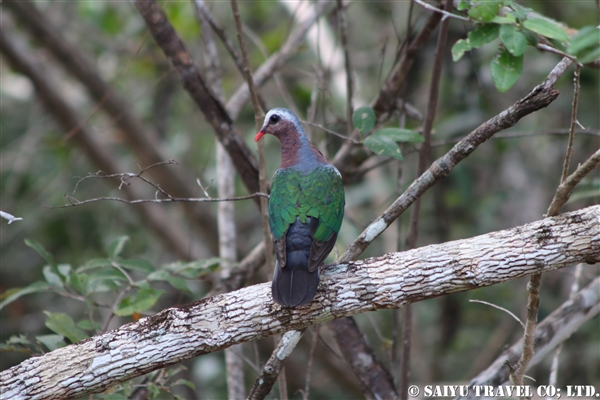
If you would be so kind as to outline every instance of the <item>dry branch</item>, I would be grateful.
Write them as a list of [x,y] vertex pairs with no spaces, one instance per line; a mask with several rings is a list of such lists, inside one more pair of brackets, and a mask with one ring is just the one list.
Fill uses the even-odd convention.
[[383,308],[396,308],[411,303],[447,294],[474,289],[560,268],[580,262],[593,263],[600,261],[600,205],[521,226],[476,237],[358,261],[329,266],[322,274],[322,281],[316,299],[309,306],[292,309],[282,307],[270,301],[270,283],[255,285],[179,307],[164,310],[156,315],[123,326],[115,330],[25,361],[0,373],[0,395],[13,399],[69,398],[102,391],[115,384],[185,360],[245,342],[292,330],[298,330],[333,319]]

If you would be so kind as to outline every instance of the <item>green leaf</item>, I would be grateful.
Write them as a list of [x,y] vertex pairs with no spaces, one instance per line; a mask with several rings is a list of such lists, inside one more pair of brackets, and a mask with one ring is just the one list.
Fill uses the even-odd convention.
[[113,259],[117,258],[121,253],[124,247],[125,243],[129,240],[129,236],[122,236],[118,238],[109,243],[108,248],[108,253],[110,258]]
[[504,49],[500,54],[493,59],[491,65],[491,71],[494,82],[498,90],[503,93],[509,90],[518,80],[522,72],[523,66],[523,56],[514,56]]
[[164,270],[158,270],[148,275],[147,279],[150,281],[166,281],[174,287],[179,290],[188,293],[192,293],[188,286],[186,281],[183,278],[171,275],[168,271]]
[[388,137],[385,136],[371,135],[364,140],[363,144],[372,151],[377,154],[392,157],[402,161],[403,157],[401,151],[397,143]]
[[470,6],[470,2],[466,0],[460,0],[458,6],[457,4],[457,9],[458,11],[462,11],[466,9]]
[[3,293],[0,297],[2,300],[0,303],[0,310],[17,299],[24,295],[39,292],[47,291],[53,286],[43,281],[37,281],[24,288],[14,288],[10,289]]
[[474,48],[479,48],[486,44],[487,44],[498,38],[500,29],[499,25],[492,23],[487,23],[483,24],[479,24],[472,30],[468,34],[468,41],[470,45]]
[[523,55],[527,46],[527,41],[525,35],[517,30],[514,26],[510,25],[502,25],[499,31],[499,35],[507,50],[514,56],[519,56]]
[[578,61],[584,64],[591,62],[599,58],[600,58],[600,46],[597,47],[591,48],[589,48],[584,50],[579,53],[577,57]]
[[134,313],[140,313],[147,310],[152,307],[165,291],[160,290],[147,289],[141,289],[131,296],[124,298],[120,303],[114,313],[119,316],[128,316]]
[[189,262],[181,262],[181,261],[164,265],[161,268],[171,271],[175,275],[181,275],[187,278],[194,279],[200,278],[218,270],[223,266],[227,266],[228,262],[226,260],[215,257],[204,260],[200,260]]
[[56,268],[56,264],[51,254],[45,250],[45,248],[37,241],[33,239],[25,239],[24,241],[26,245],[36,251],[48,264],[54,268]]
[[451,51],[452,55],[453,61],[456,62],[462,58],[465,52],[470,51],[473,47],[470,45],[468,40],[463,39],[459,39],[452,47]]
[[500,24],[498,25],[507,24],[515,24],[517,21],[515,17],[511,14],[507,14],[506,16],[495,16],[490,22],[494,24]]
[[57,273],[58,269],[56,268],[53,269],[50,265],[45,265],[47,266],[44,266],[42,271],[45,278],[47,282],[53,286],[59,287],[63,287],[63,282],[60,273]]
[[81,328],[81,329],[90,331],[95,330],[100,330],[103,328],[100,324],[92,322],[92,321],[88,319],[84,319],[76,323],[77,327]]
[[128,260],[118,258],[114,261],[122,267],[129,270],[136,270],[141,271],[147,273],[151,273],[155,271],[154,267],[148,261],[141,259],[126,259]]
[[72,272],[69,277],[67,282],[71,287],[84,296],[88,294],[88,286],[90,279],[89,275],[82,273]]
[[530,18],[532,19],[525,20],[523,24],[524,27],[545,37],[550,38],[556,39],[562,41],[568,41],[569,39],[566,33],[563,28],[559,25],[546,19],[540,18]]
[[364,106],[355,110],[352,116],[352,121],[355,128],[359,130],[362,135],[365,135],[371,131],[375,124],[376,118],[374,110],[370,107]]
[[78,268],[77,269],[78,272],[81,272],[93,269],[102,268],[113,268],[111,260],[106,258],[96,258],[98,259],[93,259],[89,260],[83,265]]
[[587,47],[592,47],[596,48],[600,46],[600,30],[595,27],[591,26],[587,26],[580,29],[578,33],[571,38],[570,43],[567,49],[569,54],[576,55],[583,50],[589,48]]
[[69,315],[62,313],[52,313],[45,311],[47,317],[45,325],[52,331],[69,339],[72,343],[76,343],[89,337],[84,331],[77,327]]
[[171,384],[171,386],[180,385],[184,385],[194,390],[196,390],[195,384],[192,382],[188,380],[182,379],[180,379],[175,382]]
[[484,22],[488,22],[492,21],[499,11],[502,6],[502,1],[496,0],[486,0],[484,1],[476,2],[474,6],[468,10],[468,15],[476,21]]
[[59,348],[65,347],[67,345],[64,340],[64,337],[61,335],[50,334],[48,335],[42,335],[36,336],[36,340],[43,344],[49,351],[53,351]]
[[423,142],[424,139],[422,135],[415,131],[406,129],[396,128],[384,128],[375,132],[372,136],[384,136],[389,138],[395,142],[407,142],[418,143]]

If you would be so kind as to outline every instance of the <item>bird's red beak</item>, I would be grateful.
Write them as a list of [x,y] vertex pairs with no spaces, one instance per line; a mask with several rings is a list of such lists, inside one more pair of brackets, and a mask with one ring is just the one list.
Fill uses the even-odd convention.
[[266,133],[264,128],[262,128],[255,136],[254,141],[257,142],[263,137]]

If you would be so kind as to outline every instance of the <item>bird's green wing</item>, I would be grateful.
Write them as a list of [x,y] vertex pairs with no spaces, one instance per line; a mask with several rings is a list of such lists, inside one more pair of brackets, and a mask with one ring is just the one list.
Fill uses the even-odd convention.
[[300,171],[291,168],[278,170],[273,179],[269,205],[269,220],[272,233],[275,240],[282,240],[289,227],[298,217],[302,223],[308,223],[308,217],[318,218],[319,223],[312,237],[317,241],[324,242],[328,241],[333,233],[339,232],[342,221],[345,202],[342,178],[334,167],[328,165],[319,167],[307,172]]

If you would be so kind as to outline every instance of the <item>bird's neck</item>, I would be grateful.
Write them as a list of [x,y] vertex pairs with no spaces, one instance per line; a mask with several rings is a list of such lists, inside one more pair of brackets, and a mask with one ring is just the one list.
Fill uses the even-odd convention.
[[291,135],[290,134],[279,137],[281,144],[282,151],[281,168],[307,169],[311,169],[318,164],[327,164],[327,162],[320,152],[309,142],[305,135],[297,134]]

